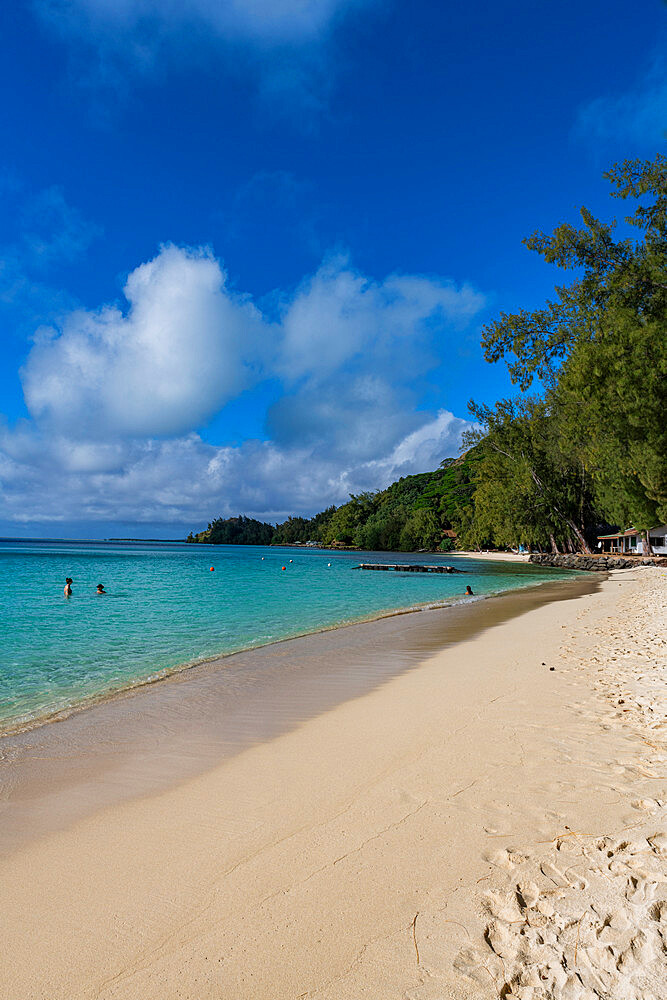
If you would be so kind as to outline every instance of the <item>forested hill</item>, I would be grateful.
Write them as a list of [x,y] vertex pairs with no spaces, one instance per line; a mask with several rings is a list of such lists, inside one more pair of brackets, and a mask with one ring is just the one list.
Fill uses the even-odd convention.
[[199,542],[213,544],[270,544],[275,532],[275,527],[269,523],[263,522],[244,516],[238,516],[225,519],[219,518],[209,523],[208,528],[194,535],[191,532],[187,539],[188,542]]
[[401,478],[383,490],[353,495],[347,503],[339,507],[332,506],[311,518],[291,517],[276,527],[244,516],[212,521],[206,530],[188,537],[188,541],[227,544],[289,544],[312,541],[327,545],[336,542],[374,550],[450,549],[454,545],[450,532],[465,530],[472,518],[472,497],[475,487],[475,470],[478,459],[476,448],[460,458],[444,460],[436,471]]

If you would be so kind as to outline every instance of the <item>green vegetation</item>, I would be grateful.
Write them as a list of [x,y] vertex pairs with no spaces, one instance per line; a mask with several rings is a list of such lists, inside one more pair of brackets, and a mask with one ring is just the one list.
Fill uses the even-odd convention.
[[329,545],[335,542],[371,550],[395,550],[410,551],[440,548],[445,551],[452,547],[452,541],[445,533],[463,522],[472,503],[475,457],[472,453],[457,459],[446,459],[436,471],[402,478],[384,490],[351,496],[350,501],[338,508],[331,508],[303,524],[300,535],[296,537],[284,529],[290,529],[295,519],[277,526],[274,543],[314,540]]
[[472,496],[475,486],[476,448],[459,459],[446,459],[436,471],[402,478],[384,490],[352,496],[349,502],[337,508],[333,506],[311,518],[291,517],[275,527],[249,518],[218,519],[210,524],[207,530],[188,537],[188,541],[231,544],[291,544],[312,541],[327,545],[337,543],[375,550],[400,550],[437,549],[448,552],[453,546],[453,539],[445,533],[464,524],[472,518]]
[[504,314],[485,329],[482,343],[489,361],[506,358],[511,376],[525,393],[536,377],[543,385],[542,397],[503,400],[491,408],[471,403],[470,409],[482,428],[468,437],[468,443],[478,443],[482,457],[474,500],[476,515],[462,539],[466,544],[524,542],[586,551],[600,523],[632,524],[644,533],[645,552],[650,551],[647,529],[667,519],[667,199],[667,157],[660,155],[653,161],[625,161],[606,173],[616,199],[635,199],[634,213],[624,219],[640,236],[615,239],[615,223],[603,223],[582,208],[582,229],[563,223],[549,237],[540,231],[525,241],[528,247],[562,270],[575,269],[578,276],[570,285],[555,288],[555,299],[533,313]]
[[[310,541],[386,550],[449,549],[455,532],[463,548],[517,546],[588,552],[601,528],[632,525],[644,533],[644,553],[651,553],[647,530],[667,520],[667,157],[660,155],[653,161],[625,161],[607,172],[614,198],[634,200],[634,212],[625,219],[631,235],[616,239],[616,224],[600,221],[582,207],[582,228],[561,224],[550,236],[538,231],[524,243],[560,270],[575,270],[575,281],[555,289],[555,296],[541,310],[503,314],[485,328],[482,342],[488,362],[504,359],[521,395],[489,406],[472,402],[469,407],[478,428],[466,435],[467,452],[459,459],[446,459],[436,471],[403,478],[382,491],[357,495],[339,508],[331,507],[312,518],[291,517],[275,528],[243,517],[215,521],[192,541],[296,543]],[[536,380],[540,392],[527,395]]]
[[241,516],[224,519],[220,518],[210,522],[207,529],[194,535],[191,532],[187,539],[188,542],[197,542],[217,544],[252,544],[265,545],[270,544],[275,530],[273,525],[240,515]]

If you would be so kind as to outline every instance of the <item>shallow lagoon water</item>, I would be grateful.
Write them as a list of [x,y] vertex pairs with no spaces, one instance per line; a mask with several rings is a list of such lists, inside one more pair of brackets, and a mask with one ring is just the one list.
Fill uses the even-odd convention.
[[[469,583],[478,598],[575,574],[522,564],[480,561],[428,554],[365,553],[244,546],[205,546],[174,543],[18,542],[0,542],[0,559],[5,587],[0,613],[0,729],[50,715],[80,703],[213,657],[419,605],[460,602]],[[465,571],[460,575],[353,571],[360,561],[446,563]],[[73,597],[66,599],[62,592],[66,575],[73,577]],[[102,581],[109,594],[98,598],[94,588]]]

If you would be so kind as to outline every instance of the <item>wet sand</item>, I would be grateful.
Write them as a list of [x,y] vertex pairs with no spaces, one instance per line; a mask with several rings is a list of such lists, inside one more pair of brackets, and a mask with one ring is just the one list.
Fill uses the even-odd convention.
[[123,692],[64,718],[0,740],[0,855],[111,804],[166,789],[263,740],[270,739],[343,702],[362,695],[443,649],[545,604],[595,592],[602,576],[597,574],[543,585],[450,607],[399,614],[284,641],[210,661],[148,685]]
[[[266,647],[253,669],[220,687],[227,665],[191,673],[14,739],[6,774],[12,775],[2,820],[19,815],[0,866],[3,947],[0,998],[43,998],[293,1000],[490,1000],[499,996],[524,1000],[659,1000],[666,977],[667,869],[665,714],[667,576],[651,568],[615,573],[601,583],[588,576],[549,595],[546,587],[450,611],[418,613]],[[64,797],[70,814],[49,830],[51,808]],[[230,690],[238,706],[256,704],[234,731]],[[21,827],[32,810],[37,838]],[[272,712],[260,707],[271,691]],[[244,724],[255,734],[248,746]]]

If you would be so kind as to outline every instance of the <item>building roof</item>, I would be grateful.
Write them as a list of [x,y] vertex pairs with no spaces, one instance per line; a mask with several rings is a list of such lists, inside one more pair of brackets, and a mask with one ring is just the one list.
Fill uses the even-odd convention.
[[637,535],[639,534],[638,529],[630,528],[623,532],[611,534],[597,536],[598,540],[615,539]]
[[[630,528],[622,532],[597,536],[598,540],[603,540],[616,539],[633,536],[642,534],[639,530],[634,528]],[[650,536],[653,532],[667,533],[667,525],[658,525],[651,528],[649,532]]]

